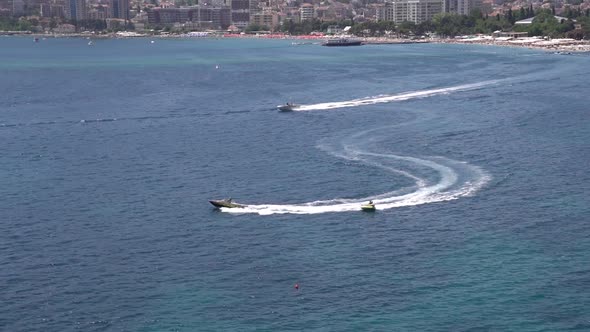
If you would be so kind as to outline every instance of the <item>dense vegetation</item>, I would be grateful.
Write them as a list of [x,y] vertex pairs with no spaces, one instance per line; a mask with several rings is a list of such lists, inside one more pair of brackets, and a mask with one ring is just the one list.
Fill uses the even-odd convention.
[[87,20],[66,20],[60,21],[54,17],[48,21],[40,21],[36,18],[27,18],[23,17],[19,18],[7,17],[0,17],[0,31],[24,31],[41,32],[45,29],[51,30],[56,28],[59,22],[74,25],[78,31],[112,31],[133,30],[133,25],[129,22],[125,28],[125,26],[116,21],[112,22],[111,29],[107,29],[107,25],[106,20],[89,19]]
[[[590,15],[589,11],[582,12],[578,11],[566,10],[563,14],[569,19],[559,23],[551,10],[543,9],[534,12],[531,6],[514,12],[510,10],[503,16],[498,15],[490,17],[482,14],[479,10],[475,10],[469,15],[463,15],[448,13],[443,13],[435,15],[432,20],[418,24],[411,22],[404,22],[398,23],[387,21],[355,23],[349,20],[338,22],[322,22],[318,20],[313,20],[297,23],[290,21],[285,21],[281,27],[281,31],[293,34],[308,34],[314,31],[326,31],[328,26],[335,25],[340,27],[351,26],[350,33],[359,36],[370,36],[374,37],[385,36],[421,36],[431,32],[443,37],[452,37],[460,35],[485,34],[490,34],[495,31],[513,31],[528,32],[529,36],[547,36],[555,38],[564,37],[579,39],[585,38],[590,40]],[[533,23],[526,25],[515,25],[515,21],[534,17]],[[573,18],[581,25],[581,29],[575,29]]]
[[27,20],[21,20],[16,18],[8,17],[0,17],[0,31],[31,31],[33,24]]

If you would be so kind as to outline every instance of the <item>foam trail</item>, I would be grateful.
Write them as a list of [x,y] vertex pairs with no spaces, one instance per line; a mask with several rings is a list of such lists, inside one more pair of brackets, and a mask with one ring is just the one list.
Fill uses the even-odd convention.
[[[386,132],[397,125],[391,125],[362,131],[344,139],[334,146],[326,145],[319,148],[339,158],[378,168],[389,174],[406,177],[412,184],[392,191],[366,197],[351,199],[338,198],[308,202],[299,204],[246,204],[246,208],[220,209],[224,212],[240,214],[253,213],[261,215],[284,214],[312,214],[361,211],[360,205],[372,199],[378,210],[448,201],[471,195],[482,188],[492,178],[482,168],[442,157],[416,157],[404,156],[391,153],[378,153],[370,151],[378,136],[376,132],[381,131]],[[445,88],[427,90],[387,96],[380,96],[350,101],[303,105],[296,111],[324,110],[345,107],[351,107],[405,100],[455,92],[479,89],[502,81],[494,80]]]
[[461,85],[450,87],[411,92],[392,95],[382,95],[371,97],[339,102],[332,102],[304,105],[300,105],[295,111],[304,111],[325,110],[349,107],[354,107],[370,105],[382,103],[387,103],[397,101],[402,101],[433,96],[438,95],[464,91],[477,90],[492,85],[500,83],[502,80],[491,80],[481,82]]
[[[453,200],[473,194],[487,183],[491,179],[482,168],[440,157],[421,158],[356,151],[356,159],[377,166],[392,173],[407,174],[410,178],[415,180],[415,185],[387,193],[355,199],[342,199],[338,198],[329,200],[287,205],[271,204],[249,205],[242,209],[221,209],[225,212],[236,213],[254,213],[262,215],[281,214],[317,214],[322,213],[360,211],[360,205],[369,200],[373,200],[379,210]],[[396,169],[395,163],[399,162],[408,163],[429,170],[438,176],[436,181],[413,174],[409,171]],[[383,162],[373,160],[374,156],[386,160]]]

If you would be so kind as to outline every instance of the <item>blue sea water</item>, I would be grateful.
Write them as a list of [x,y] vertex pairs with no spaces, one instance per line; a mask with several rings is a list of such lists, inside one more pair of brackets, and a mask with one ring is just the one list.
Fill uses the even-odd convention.
[[[48,39],[35,43],[29,38],[0,38],[0,331],[590,331],[590,173],[589,55],[565,56],[534,50],[467,45],[371,45],[347,48],[325,48],[318,45],[293,46],[288,40],[98,40],[90,47],[84,39]],[[207,200],[228,197],[249,206],[241,210],[214,210]],[[278,112],[275,107],[288,101],[303,105],[296,112]],[[376,213],[360,212],[360,205],[370,199],[378,203]]]

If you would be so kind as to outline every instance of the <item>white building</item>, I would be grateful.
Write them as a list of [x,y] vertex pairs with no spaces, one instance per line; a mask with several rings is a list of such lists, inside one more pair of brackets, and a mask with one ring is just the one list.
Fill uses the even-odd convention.
[[443,8],[442,0],[401,0],[399,1],[394,1],[385,3],[385,6],[380,7],[377,11],[377,20],[392,21],[398,23],[405,21],[409,21],[418,24],[430,20],[435,15],[442,12]]
[[329,25],[327,29],[327,34],[332,34],[336,35],[337,34],[341,34],[343,32],[343,28],[338,27],[340,26],[334,25]]
[[315,17],[315,13],[314,6],[311,4],[306,3],[301,6],[299,10],[300,14],[300,20],[303,21],[307,20],[311,20]]

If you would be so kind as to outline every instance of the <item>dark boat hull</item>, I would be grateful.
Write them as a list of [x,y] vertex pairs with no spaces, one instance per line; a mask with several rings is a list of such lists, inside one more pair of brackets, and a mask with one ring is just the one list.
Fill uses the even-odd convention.
[[328,40],[321,45],[331,47],[352,46],[358,46],[362,45],[362,41],[360,40],[356,40],[343,39],[339,40]]
[[230,208],[243,208],[246,206],[245,205],[234,203],[227,200],[209,200],[210,203],[217,208],[223,208],[221,207]]
[[281,111],[286,112],[292,111],[298,107],[298,105],[280,105],[276,107]]

